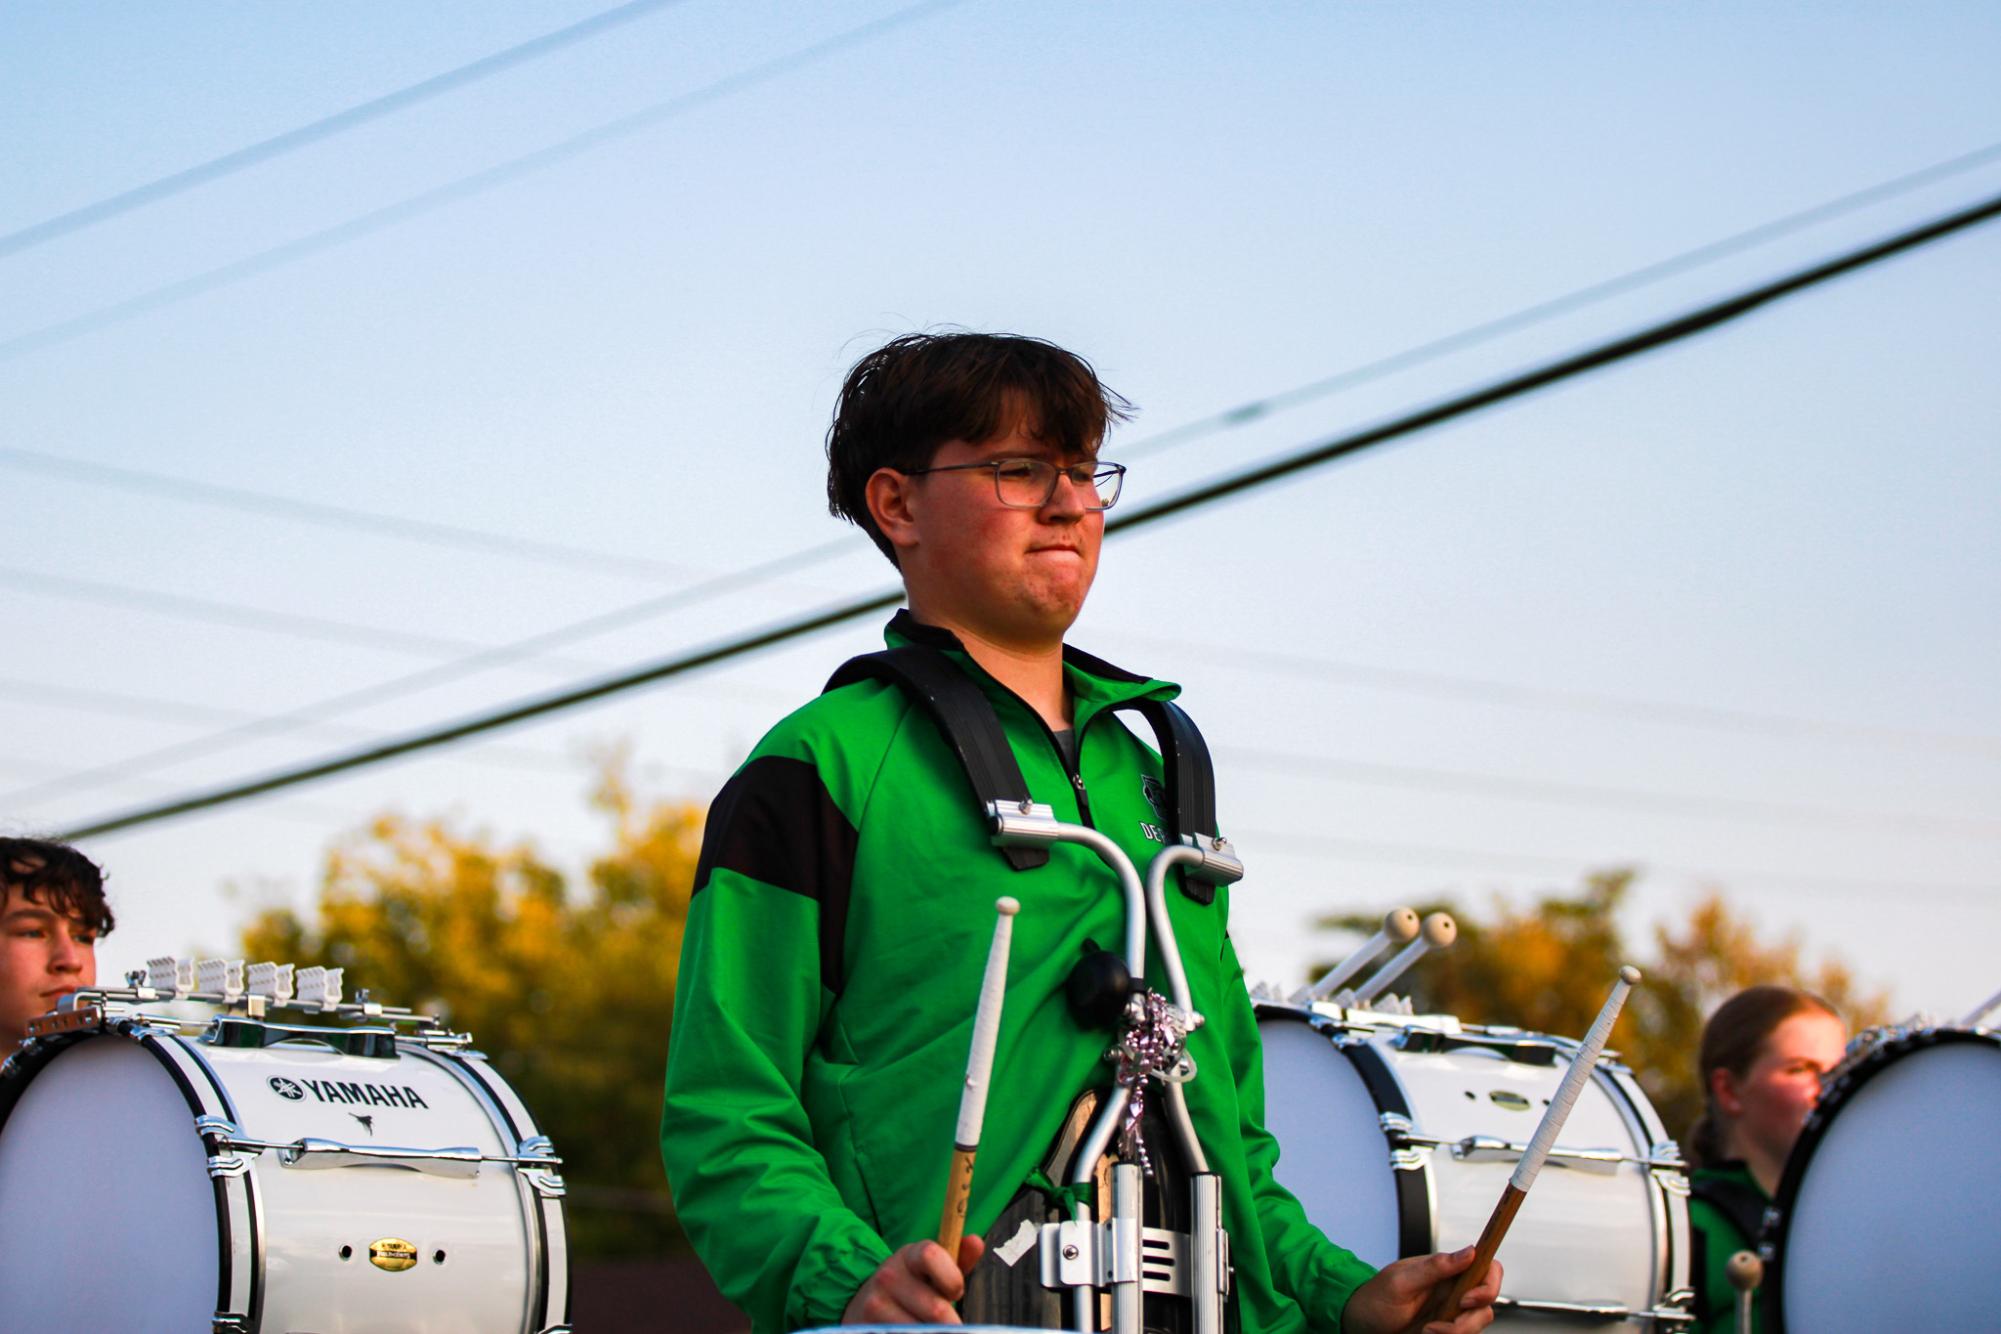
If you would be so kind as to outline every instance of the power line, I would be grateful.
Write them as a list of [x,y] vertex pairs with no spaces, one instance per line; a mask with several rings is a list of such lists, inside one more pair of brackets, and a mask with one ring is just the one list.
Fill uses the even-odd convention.
[[1126,630],[1111,630],[1107,638],[1152,647],[1171,646],[1184,657],[1208,659],[1231,667],[1431,697],[1528,708],[1559,709],[1616,718],[1699,727],[1728,732],[1829,740],[1907,750],[2001,758],[2001,737],[1947,733],[1820,719],[1712,705],[1641,698],[1452,675],[1406,668],[1392,668],[1278,651],[1234,647],[1226,654],[1207,647]]
[[[382,729],[296,715],[273,715],[177,700],[14,678],[0,678],[0,696],[31,700],[71,711],[139,719],[171,725],[196,726],[283,721],[295,725],[299,732],[350,741],[379,739],[389,734]],[[577,763],[548,751],[519,745],[494,745],[460,753],[465,760],[491,754],[494,765],[516,769],[577,772]],[[84,770],[44,766],[52,777],[74,777]]]
[[[1155,452],[1201,433],[1231,429],[1261,416],[1538,322],[1843,212],[1955,174],[2001,154],[2000,143],[1892,179],[1489,322],[1280,394],[1269,395],[1121,448],[1127,457]],[[134,469],[67,459],[37,451],[0,447],[0,464],[47,471],[87,482],[402,536],[624,572],[662,573],[671,567],[634,558],[266,493]],[[358,707],[513,660],[514,654],[567,642],[754,585],[838,553],[841,543],[822,544],[760,566],[756,577],[727,576],[682,592],[654,598],[469,658],[321,703],[321,709]],[[1719,710],[1577,695],[1577,706],[1612,712],[1672,711],[1688,722],[1742,723],[1788,734],[1840,727]],[[1558,702],[1558,692],[1436,677],[1432,681],[1443,693],[1486,692],[1518,702]],[[187,753],[182,746],[122,761],[146,772]],[[1396,688],[1389,671],[1342,664],[1322,664],[1327,670],[1365,676]],[[241,740],[283,732],[285,719],[271,717]],[[1967,744],[1983,754],[2001,751],[2001,741],[1975,739]],[[1425,674],[1403,673],[1405,686],[1422,690]],[[233,732],[198,751],[209,754],[228,745]],[[1858,735],[1872,731],[1886,741],[1898,735],[1883,729],[1849,729]]]
[[[1243,426],[1251,421],[1521,330],[1784,236],[1800,229],[1954,176],[2001,156],[2001,142],[1902,175],[1488,321],[1292,389],[1254,399],[1120,447],[1127,458],[1147,456],[1196,438]],[[0,447],[0,465],[62,477],[73,481],[373,533],[594,570],[649,578],[687,576],[689,569],[666,562],[327,503],[129,467],[77,459],[18,447]]]
[[698,572],[684,565],[440,522],[377,512],[116,465],[63,457],[37,450],[0,446],[0,466],[32,471],[99,486],[339,528],[606,573],[646,578],[686,578]]
[[[136,609],[165,617],[267,633],[425,656],[444,656],[488,652],[494,647],[456,638],[405,631],[298,613],[280,611],[0,565],[0,582],[38,595]],[[580,660],[545,657],[540,661],[551,670],[602,670],[604,665]]]
[[450,92],[509,68],[543,57],[671,4],[678,0],[635,0],[582,21],[288,131],[1,236],[1,258],[205,184]]
[[1121,446],[1122,455],[1140,457],[1219,430],[1234,428],[1368,381],[1411,368],[1576,311],[1769,242],[1796,231],[1940,182],[2001,157],[2001,143],[1994,143],[1850,193],[1496,318],[1314,381],[1198,418],[1129,446]]
[[1633,858],[1575,857],[1491,851],[1355,839],[1315,833],[1246,829],[1231,835],[1250,858],[1265,847],[1284,855],[1330,855],[1336,858],[1442,870],[1452,868],[1492,871],[1508,868],[1527,873],[1576,874],[1591,867],[1632,866],[1639,870],[1678,875],[1698,880],[1752,882],[1765,887],[1815,893],[1829,892],[1872,896],[1920,894],[1946,898],[1959,898],[1986,906],[2001,906],[2001,885],[1949,884],[1805,875],[1760,870],[1680,866]]
[[535,151],[290,241],[92,311],[0,341],[0,362],[50,347],[284,266],[474,196],[809,65],[832,54],[858,45],[965,0],[925,0],[884,17],[855,27],[826,40],[605,123]]
[[[1336,438],[1165,499],[1106,524],[1108,534],[1126,533],[1495,405],[1720,326],[1783,298],[2001,215],[1999,196],[1731,297],[1358,432]],[[71,832],[72,839],[102,834],[240,800],[439,745],[633,689],[810,634],[901,602],[901,589],[878,592],[761,631],[562,692],[527,700],[372,748],[330,758],[157,806],[103,818]]]
[[821,563],[850,549],[853,543],[845,538],[779,557],[684,589],[670,592],[447,662],[328,697],[284,715],[248,722],[224,731],[184,741],[0,795],[0,806],[17,806],[88,786],[93,780],[116,781],[243,744],[295,732],[307,724],[410,695],[544,653],[550,649],[768,581],[775,576]]
[[1881,812],[1822,807],[1805,804],[1634,789],[1317,756],[1265,749],[1219,745],[1212,748],[1217,756],[1245,769],[1277,774],[1303,774],[1367,784],[1583,806],[1605,807],[1671,815],[1848,829],[1871,826],[1894,832],[1937,834],[1982,839],[2001,838],[2001,820],[1928,815],[1914,812]]

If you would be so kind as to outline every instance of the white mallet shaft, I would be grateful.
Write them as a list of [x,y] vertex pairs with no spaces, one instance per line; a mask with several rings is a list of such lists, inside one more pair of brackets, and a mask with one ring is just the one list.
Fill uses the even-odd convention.
[[1307,988],[1304,999],[1322,1000],[1332,995],[1381,955],[1389,946],[1407,944],[1418,935],[1420,927],[1418,915],[1410,907],[1399,907],[1386,914],[1380,929],[1349,956]]
[[1456,939],[1456,924],[1449,914],[1441,911],[1432,913],[1423,920],[1421,933],[1365,981],[1354,989],[1355,1004],[1359,1006],[1368,1006],[1415,963],[1431,951],[1449,948]]
[[961,1096],[952,1161],[937,1240],[956,1262],[968,1205],[975,1155],[981,1134],[1006,985],[1013,918],[1019,911],[1018,901],[1006,896],[996,902],[997,919],[975,1015],[965,1080]]
[[1968,1014],[1962,1021],[1963,1026],[1970,1028],[1979,1026],[1987,1016],[2001,1006],[2001,992],[1997,992]]

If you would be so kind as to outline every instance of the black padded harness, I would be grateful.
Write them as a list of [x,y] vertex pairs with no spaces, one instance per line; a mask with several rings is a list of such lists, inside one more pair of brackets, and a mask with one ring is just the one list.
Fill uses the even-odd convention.
[[[992,702],[972,679],[937,648],[912,644],[854,657],[835,671],[822,693],[864,680],[880,680],[895,684],[926,711],[958,760],[983,818],[992,802],[1023,803],[1032,799]],[[1133,711],[1144,717],[1154,732],[1163,761],[1167,793],[1165,818],[1172,834],[1216,835],[1215,784],[1212,758],[1205,741],[1187,713],[1172,702],[1143,699],[1113,706],[1113,711]],[[1047,864],[1048,850],[1040,847],[997,848],[1015,870],[1028,870]],[[1186,890],[1201,903],[1213,902],[1214,886],[1188,879]]]

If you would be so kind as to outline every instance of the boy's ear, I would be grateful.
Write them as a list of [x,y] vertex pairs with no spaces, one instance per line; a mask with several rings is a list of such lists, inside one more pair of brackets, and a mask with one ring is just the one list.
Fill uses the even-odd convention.
[[916,479],[885,466],[872,474],[865,485],[864,496],[871,518],[892,546],[903,550],[917,545],[916,520]]

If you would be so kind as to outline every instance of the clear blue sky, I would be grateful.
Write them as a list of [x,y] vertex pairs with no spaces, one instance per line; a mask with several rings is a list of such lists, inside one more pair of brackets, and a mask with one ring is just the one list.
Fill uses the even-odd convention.
[[[1476,349],[1151,452],[1148,438],[2001,140],[2001,16],[1989,5],[937,5],[783,68],[772,63],[902,11],[889,4],[733,5],[687,0],[468,87],[144,209],[0,259],[0,446],[508,535],[514,550],[471,551],[98,486],[0,454],[9,521],[0,531],[0,828],[43,830],[358,744],[758,626],[889,581],[865,540],[780,579],[249,745],[37,796],[44,783],[216,731],[227,714],[276,715],[844,535],[824,513],[817,447],[842,370],[883,336],[942,323],[1042,334],[1083,351],[1143,413],[1105,452],[1134,454],[1128,504],[1349,429],[2001,191],[2001,159]],[[2001,927],[2001,453],[1994,449],[2001,231],[1988,227],[1885,264],[1697,341],[1115,544],[1076,642],[1181,682],[1221,758],[1225,813],[1252,869],[1234,926],[1253,973],[1293,976],[1314,950],[1301,925],[1319,912],[1573,885],[1591,867],[1641,865],[1636,931],[1718,885],[1771,932],[1794,930],[1912,1007],[1955,1013],[2001,985],[1988,943]],[[12,6],[0,12],[0,234],[27,226],[581,20],[602,4]],[[250,905],[310,895],[327,845],[380,809],[453,816],[577,859],[599,838],[583,806],[590,748],[629,738],[649,789],[704,800],[760,732],[877,633],[871,624],[436,755],[98,842],[124,924],[104,950],[112,969],[170,950],[227,948]],[[56,341],[14,340],[259,255],[653,108],[649,125],[303,257]],[[284,633],[165,616],[167,596],[319,620]],[[539,559],[530,541],[638,558],[624,571]]]

